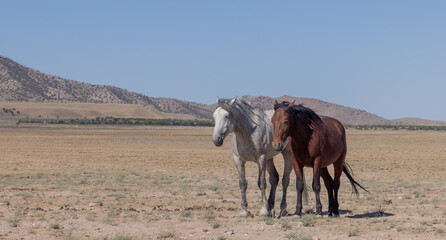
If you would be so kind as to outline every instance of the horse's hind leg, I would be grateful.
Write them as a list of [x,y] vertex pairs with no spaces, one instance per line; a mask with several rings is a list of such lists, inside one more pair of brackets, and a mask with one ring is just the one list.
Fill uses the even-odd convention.
[[341,156],[337,161],[333,163],[334,169],[334,176],[333,187],[334,191],[333,210],[333,214],[335,217],[339,217],[339,208],[338,195],[338,191],[340,187],[340,178],[342,174],[344,162],[346,154],[345,153],[341,155]]
[[332,216],[333,212],[333,180],[328,171],[327,167],[321,169],[321,177],[323,178],[324,182],[324,184],[327,190],[329,203],[328,210],[328,216]]
[[320,162],[321,161],[320,157],[318,157],[314,160],[313,173],[313,183],[312,185],[314,193],[315,191],[316,205],[316,214],[321,215],[322,213],[322,205],[320,199],[320,177],[321,173]]
[[239,188],[240,186],[242,200],[241,201],[241,206],[242,210],[239,215],[241,217],[248,217],[249,213],[247,209],[248,203],[247,205],[246,195],[247,183],[245,175],[245,162],[240,160],[235,154],[233,156],[235,165],[237,169],[239,177]]
[[266,163],[266,168],[269,174],[269,181],[271,185],[270,194],[268,200],[268,214],[270,217],[274,217],[274,212],[275,198],[276,190],[279,180],[279,175],[276,169],[274,164],[273,159],[268,159]]

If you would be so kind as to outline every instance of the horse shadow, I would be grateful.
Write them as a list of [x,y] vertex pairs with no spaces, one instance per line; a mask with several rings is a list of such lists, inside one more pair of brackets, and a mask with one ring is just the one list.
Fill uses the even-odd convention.
[[358,214],[350,216],[347,216],[347,218],[359,219],[362,218],[370,218],[387,217],[396,215],[392,213],[388,213],[381,211],[375,211],[377,212],[372,212],[368,213]]
[[[348,218],[358,219],[365,218],[372,218],[385,217],[394,216],[395,214],[382,211],[378,211],[374,212],[360,214],[356,214],[351,216],[345,216]],[[353,212],[349,210],[343,210],[339,209],[339,211],[340,215],[349,214]],[[305,214],[315,214],[315,213],[313,209],[309,209],[305,211]],[[324,211],[323,213],[322,211],[322,215],[328,215],[328,211]]]
[[[349,210],[343,210],[339,209],[339,213],[340,215],[345,214],[351,213],[351,211]],[[314,209],[309,209],[305,211],[305,214],[315,214],[316,212],[315,213]],[[328,215],[328,211],[324,211],[323,210],[322,215]]]

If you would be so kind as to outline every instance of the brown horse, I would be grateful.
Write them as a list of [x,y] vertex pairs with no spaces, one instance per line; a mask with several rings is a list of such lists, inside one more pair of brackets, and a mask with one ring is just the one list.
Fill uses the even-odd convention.
[[[354,192],[358,195],[357,185],[366,191],[368,191],[353,179],[350,167],[344,162],[347,150],[346,141],[345,130],[342,124],[336,119],[329,117],[320,117],[312,110],[301,105],[294,105],[294,101],[291,103],[284,101],[279,104],[276,99],[274,105],[275,112],[272,118],[272,122],[274,130],[273,137],[273,146],[278,151],[282,150],[285,140],[289,138],[289,144],[291,148],[292,161],[296,176],[297,202],[295,215],[301,216],[302,206],[302,192],[304,188],[303,171],[304,166],[313,168],[313,182],[312,186],[315,193],[316,201],[316,214],[322,214],[322,205],[320,201],[320,176],[322,177],[328,192],[329,203],[328,216],[339,216],[338,192],[340,185],[340,178],[343,171],[350,181]],[[334,167],[334,180],[330,175],[327,168],[332,163]]]

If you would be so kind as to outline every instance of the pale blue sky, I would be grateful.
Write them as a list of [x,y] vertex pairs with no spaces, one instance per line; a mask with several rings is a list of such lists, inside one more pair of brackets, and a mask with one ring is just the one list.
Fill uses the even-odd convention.
[[87,83],[112,85],[156,97],[169,97],[204,103],[213,103],[217,96],[226,97],[253,95],[310,97],[365,110],[390,119],[410,116],[446,121],[446,1],[266,1],[30,1],[17,1],[7,0],[0,3],[0,54],[43,72]]

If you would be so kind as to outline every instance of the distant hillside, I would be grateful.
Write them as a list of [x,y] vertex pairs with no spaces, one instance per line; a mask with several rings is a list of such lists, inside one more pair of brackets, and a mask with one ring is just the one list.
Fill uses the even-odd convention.
[[30,102],[53,101],[85,102],[92,103],[112,103],[150,105],[158,110],[163,112],[183,114],[192,116],[196,118],[210,118],[213,112],[204,105],[168,98],[154,98],[150,97],[123,89],[111,86],[88,84],[66,79],[59,77],[45,74],[38,71],[19,64],[6,57],[0,56],[0,101],[15,101]]
[[[217,104],[202,104],[170,98],[154,98],[112,86],[88,84],[42,73],[38,71],[19,64],[8,58],[0,56],[0,108],[6,109],[0,113],[0,119],[13,119],[25,117],[72,118],[86,118],[112,116],[117,117],[166,118],[191,119],[211,119]],[[290,101],[295,100],[297,104],[302,104],[315,110],[318,114],[333,117],[345,124],[362,125],[389,125],[393,124],[410,125],[426,125],[445,126],[446,122],[409,118],[393,120],[389,120],[367,112],[363,110],[356,109],[322,101],[317,99],[283,96],[275,99],[264,96],[247,98],[253,105],[265,110],[273,109],[274,100],[281,101],[285,100]]]
[[446,126],[446,122],[444,121],[435,121],[417,118],[402,118],[398,119],[395,119],[391,120],[392,124],[395,125],[404,125],[423,126]]

